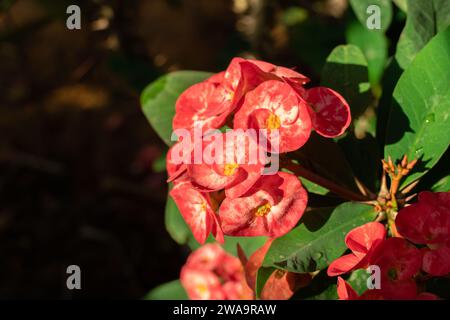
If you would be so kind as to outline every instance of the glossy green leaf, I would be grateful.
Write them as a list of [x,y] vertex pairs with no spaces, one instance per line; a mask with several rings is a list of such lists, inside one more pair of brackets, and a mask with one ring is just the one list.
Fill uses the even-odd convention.
[[410,66],[402,75],[394,91],[392,105],[387,126],[385,152],[385,157],[390,156],[394,159],[400,160],[405,153],[409,159],[420,159],[418,163],[411,174],[403,182],[403,186],[419,178],[436,164],[446,150],[450,143],[450,73],[443,70],[450,70],[450,27],[445,31],[440,33],[434,38],[429,43],[416,57]]
[[325,195],[329,193],[330,192],[328,189],[321,186],[317,184],[306,179],[307,178],[300,177],[303,187],[305,187],[309,194],[310,193],[314,193],[320,195]]
[[225,236],[225,242],[222,246],[226,251],[236,256],[237,256],[237,244],[239,244],[243,250],[247,257],[254,253],[257,249],[263,246],[267,240],[267,237],[231,237]]
[[[238,237],[224,236],[225,242],[221,245],[225,251],[237,257],[237,244],[239,244],[243,250],[243,251],[248,258],[252,254],[259,248],[263,246],[267,239],[267,237]],[[202,246],[192,237],[191,233],[188,240],[188,244],[192,251]],[[210,235],[205,243],[213,243],[217,241]]]
[[322,85],[329,87],[337,91],[346,99],[350,106],[353,118],[359,116],[368,106],[370,102],[370,87],[368,77],[368,65],[365,57],[361,49],[354,45],[340,45],[333,50],[328,57],[322,73]]
[[437,33],[446,29],[450,24],[450,1],[446,0],[429,0],[425,1],[409,0],[407,4],[408,9],[406,25],[400,37],[397,47],[396,58],[401,68],[406,69],[411,63],[416,55]]
[[393,1],[397,6],[397,7],[401,9],[402,11],[407,12],[407,0],[393,0]]
[[302,223],[285,235],[275,240],[266,255],[263,266],[280,268],[288,271],[301,273],[310,272],[323,269],[345,252],[346,248],[344,241],[345,235],[354,228],[373,220],[377,215],[372,206],[351,202],[347,202],[335,208],[323,208],[310,211],[302,218]]
[[326,270],[322,270],[314,277],[309,285],[297,291],[292,298],[292,300],[334,300],[338,299],[336,281],[336,277],[329,277],[326,272]]
[[174,143],[171,139],[172,129],[172,122],[175,112],[175,104],[178,97],[181,93],[189,87],[204,80],[212,75],[211,73],[194,71],[177,71],[163,76],[158,79],[146,87],[141,96],[141,104],[145,115],[154,129],[165,143],[170,146]]
[[447,176],[441,179],[435,184],[432,187],[432,191],[437,192],[445,192],[450,191],[450,175]]
[[346,281],[350,284],[353,289],[359,294],[357,295],[362,295],[367,289],[368,291],[367,281],[371,275],[371,274],[368,273],[366,269],[360,269],[352,272]]
[[388,54],[388,44],[386,36],[382,33],[369,29],[363,26],[357,21],[353,20],[348,25],[346,33],[346,38],[348,43],[358,46],[363,52],[368,63],[368,72],[370,83],[375,84],[379,82],[383,74],[386,65]]
[[144,298],[146,300],[188,300],[186,292],[182,286],[179,280],[175,280],[170,282],[163,284],[151,290]]
[[350,0],[350,4],[358,19],[363,26],[366,27],[368,19],[372,16],[372,12],[367,13],[369,6],[374,5],[378,6],[380,9],[381,27],[380,31],[385,32],[389,27],[391,23],[393,14],[393,10],[391,0]]

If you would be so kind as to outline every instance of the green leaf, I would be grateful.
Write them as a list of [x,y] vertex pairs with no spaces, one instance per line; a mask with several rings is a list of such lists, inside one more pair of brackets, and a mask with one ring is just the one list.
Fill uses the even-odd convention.
[[231,237],[225,236],[225,241],[222,247],[228,252],[236,256],[237,256],[237,244],[239,244],[248,258],[253,253],[259,248],[262,247],[267,240],[267,237]]
[[329,87],[337,91],[346,99],[350,106],[353,118],[359,116],[368,106],[370,102],[370,86],[368,82],[368,65],[363,53],[356,45],[340,45],[334,49],[328,57],[322,73],[322,85]]
[[400,160],[405,153],[409,159],[419,159],[419,163],[415,167],[411,174],[404,180],[402,187],[418,179],[436,164],[446,150],[450,143],[450,72],[446,72],[450,69],[450,27],[445,31],[440,33],[434,38],[429,43],[416,57],[412,64],[402,75],[394,91],[392,105],[387,126],[385,150],[385,157],[390,156],[394,159]]
[[[233,255],[237,257],[237,244],[239,244],[243,250],[247,257],[254,253],[257,249],[263,246],[267,239],[267,237],[238,237],[224,236],[224,243],[221,245],[224,250]],[[194,239],[191,234],[187,242],[192,251],[198,249],[201,245]],[[210,235],[205,243],[214,243],[217,241]]]
[[357,295],[362,295],[367,289],[368,291],[367,281],[371,275],[368,273],[366,269],[358,269],[360,270],[356,270],[351,273],[349,278],[345,280],[351,285],[351,287],[359,294]]
[[407,0],[393,0],[393,1],[397,6],[397,7],[401,9],[402,11],[407,12]]
[[274,267],[293,272],[301,273],[310,272],[326,268],[330,263],[342,255],[347,250],[344,240],[347,233],[354,228],[373,220],[377,215],[372,206],[351,202],[347,202],[342,204],[335,208],[322,208],[310,211],[302,219],[302,223],[285,235],[275,240],[272,244],[267,254],[263,263],[263,267]]
[[164,153],[156,159],[154,161],[152,164],[152,171],[158,173],[166,171],[166,153]]
[[450,24],[450,1],[446,0],[430,0],[424,1],[412,0],[408,0],[407,5],[408,11],[407,16],[406,25],[400,37],[397,47],[396,58],[401,68],[406,69],[411,63],[416,55],[437,33],[446,29]]
[[211,73],[194,71],[177,71],[163,76],[150,84],[145,88],[141,96],[141,104],[145,115],[154,129],[165,143],[170,146],[175,143],[171,141],[172,127],[172,122],[175,112],[175,104],[178,97],[181,93],[191,86],[204,80],[212,75]]
[[380,31],[385,32],[389,27],[391,23],[393,14],[393,10],[391,0],[350,0],[350,4],[358,19],[363,26],[366,27],[368,18],[371,16],[371,13],[367,13],[368,7],[372,5],[377,5],[380,9],[381,27]]
[[333,285],[329,285],[326,289],[319,293],[308,297],[307,296],[306,300],[338,300],[337,289],[337,285],[335,284],[331,284]]
[[179,280],[175,280],[170,282],[163,284],[151,290],[143,299],[146,300],[189,300],[186,293]]
[[292,298],[292,300],[337,300],[338,298],[337,292],[336,277],[329,277],[326,272],[326,270],[322,270],[313,278],[311,282],[308,286],[297,291]]
[[386,36],[382,33],[378,32],[375,30],[370,30],[353,19],[347,27],[346,38],[348,43],[358,46],[363,52],[368,63],[368,72],[370,83],[373,85],[379,82],[383,74],[386,65],[388,54],[388,44]]
[[444,154],[439,160],[437,164],[421,178],[419,183],[417,185],[411,192],[426,190],[430,190],[436,192],[449,191],[450,189],[448,178],[446,177],[450,175],[450,168],[448,164],[450,161],[450,148],[448,148]]
[[450,175],[447,176],[439,180],[436,184],[432,186],[432,191],[437,192],[445,192],[450,191]]
[[321,186],[306,179],[307,178],[300,177],[303,187],[305,187],[309,194],[310,193],[314,193],[320,195],[325,195],[329,193],[330,192],[328,189]]

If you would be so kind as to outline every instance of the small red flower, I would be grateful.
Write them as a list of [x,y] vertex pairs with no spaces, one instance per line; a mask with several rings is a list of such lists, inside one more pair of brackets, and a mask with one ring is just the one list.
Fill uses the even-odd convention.
[[216,129],[222,127],[225,123],[227,117],[231,111],[232,105],[232,98],[222,85],[212,82],[220,79],[220,77],[214,80],[201,82],[190,87],[181,94],[177,100],[175,109],[176,111],[172,125],[174,130],[179,129],[184,129],[191,130],[196,127],[204,132],[210,129]]
[[384,297],[388,299],[414,299],[417,295],[417,286],[413,277],[419,273],[422,262],[422,255],[420,250],[402,238],[390,238],[383,241],[375,250],[369,262],[372,265],[376,265],[380,268],[381,274],[381,289]]
[[182,162],[174,162],[174,159],[173,154],[174,150],[180,147],[180,142],[178,142],[168,150],[166,157],[166,168],[168,176],[168,178],[167,182],[170,182],[174,180],[183,174],[187,169],[186,164]]
[[[418,295],[416,282],[414,277],[419,273],[422,259],[421,251],[402,238],[391,238],[383,240],[386,233],[380,228],[384,225],[374,222],[362,226],[353,230],[347,235],[346,240],[347,246],[354,252],[333,262],[329,267],[328,272],[330,276],[341,274],[371,265],[378,266],[381,272],[380,277],[380,282],[381,288],[376,290],[367,290],[359,299],[415,299]],[[338,294],[341,299],[354,299],[358,296],[343,279],[338,278]],[[346,263],[348,259],[351,263]]]
[[[278,77],[278,80],[282,80],[299,86],[302,86],[310,81],[310,79],[302,74],[295,71],[295,70],[275,65],[264,61],[258,60],[250,60],[252,59],[246,61],[255,65],[259,68],[264,72]],[[241,64],[242,67],[242,61]]]
[[291,230],[297,223],[303,214],[307,203],[307,194],[297,177],[291,174],[283,172],[276,173],[278,174],[262,176],[248,193],[239,198],[235,199],[225,198],[220,207],[219,212],[223,230],[226,235],[239,236],[260,236],[279,237]]
[[400,210],[395,221],[399,233],[406,238],[414,243],[427,245],[428,247],[423,249],[423,262],[422,267],[424,271],[436,276],[441,276],[450,273],[450,192],[433,193],[431,192],[421,192],[418,198],[418,202]]
[[[215,191],[225,189],[226,196],[230,198],[237,198],[249,190],[260,177],[265,165],[265,160],[261,161],[260,158],[259,147],[255,138],[248,136],[236,136],[234,131],[229,131],[223,134],[216,135],[216,138],[211,137],[208,141],[203,140],[203,146],[202,150],[206,151],[211,150],[211,155],[210,159],[204,159],[199,164],[192,163],[187,166],[189,176],[195,186],[206,192]],[[250,152],[254,153],[250,157]]]
[[305,76],[291,69],[286,68],[274,65],[270,63],[258,60],[248,60],[241,58],[234,58],[230,63],[224,75],[223,85],[233,97],[233,110],[238,107],[241,100],[248,92],[252,90],[265,81],[272,80],[285,81],[300,89],[306,83],[310,80]]
[[375,248],[379,245],[386,235],[386,230],[382,223],[375,222],[371,222],[351,230],[346,236],[345,241],[348,248],[352,250],[352,253],[343,256],[332,262],[329,266],[327,272],[328,276],[337,276],[358,269],[367,267],[368,259]]
[[196,250],[190,253],[184,266],[191,268],[196,269],[213,271],[222,265],[222,261],[225,257],[225,253],[221,246],[217,244],[213,243],[214,244],[206,244],[202,246]]
[[[360,297],[357,293],[345,280],[338,276],[337,289],[337,293],[340,300],[384,300],[386,299],[381,289],[367,289]],[[433,294],[427,292],[423,292],[411,299],[420,300],[439,300],[439,297]]]
[[243,102],[242,106],[236,114],[234,120],[234,128],[249,129],[247,128],[260,129],[266,129],[268,132],[267,139],[269,143],[273,143],[270,132],[275,129],[279,130],[279,153],[287,152],[296,150],[305,144],[310,135],[311,129],[311,119],[308,110],[308,105],[288,84],[278,81],[270,80],[264,82],[246,95]]
[[351,287],[351,285],[347,283],[344,279],[339,276],[338,278],[337,285],[337,292],[339,300],[358,300],[359,296],[355,290]]
[[192,253],[183,267],[180,276],[180,280],[190,299],[196,300],[237,299],[253,299],[253,293],[248,287],[245,282],[244,272],[239,259],[228,254],[217,244],[208,244],[201,247]]
[[199,243],[203,244],[211,232],[219,242],[224,242],[222,228],[221,230],[219,219],[216,214],[214,207],[209,194],[201,192],[195,189],[187,178],[183,176],[176,181],[173,188],[170,192],[170,196],[172,197],[185,221],[190,228],[195,238]]
[[187,293],[189,298],[193,300],[221,300],[225,299],[225,295],[222,289],[222,284],[221,286],[220,280],[213,272],[209,271],[186,268],[182,268],[180,276],[180,280]]
[[304,98],[308,103],[313,127],[317,133],[325,137],[332,138],[342,135],[351,123],[351,114],[349,105],[343,97],[332,89],[324,87],[314,87],[316,88],[309,89],[305,91]]

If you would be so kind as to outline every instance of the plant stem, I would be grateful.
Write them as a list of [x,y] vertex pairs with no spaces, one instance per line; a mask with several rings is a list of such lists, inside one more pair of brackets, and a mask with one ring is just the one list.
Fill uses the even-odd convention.
[[360,194],[354,192],[345,188],[338,184],[314,173],[299,164],[292,163],[291,161],[283,161],[282,167],[289,170],[298,176],[302,177],[323,187],[338,195],[344,199],[354,201],[364,201],[371,200],[366,197]]

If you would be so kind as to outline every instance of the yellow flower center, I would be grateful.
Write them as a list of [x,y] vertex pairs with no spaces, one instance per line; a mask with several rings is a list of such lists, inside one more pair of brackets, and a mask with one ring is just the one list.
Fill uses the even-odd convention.
[[239,166],[239,165],[234,163],[232,164],[226,164],[224,167],[224,175],[229,176],[233,175]]
[[202,294],[202,296],[208,292],[208,288],[204,283],[200,283],[196,285],[196,289],[201,296]]
[[266,128],[270,130],[279,129],[281,125],[281,121],[279,117],[273,113],[271,113],[267,119],[266,122]]
[[227,92],[225,95],[225,100],[228,101],[232,101],[234,97],[234,92]]
[[261,206],[256,209],[255,216],[260,217],[262,217],[266,215],[270,212],[271,208],[271,207],[270,203],[267,203]]
[[204,200],[202,204],[201,203],[201,208],[200,208],[202,212],[206,212],[207,206],[207,204]]

